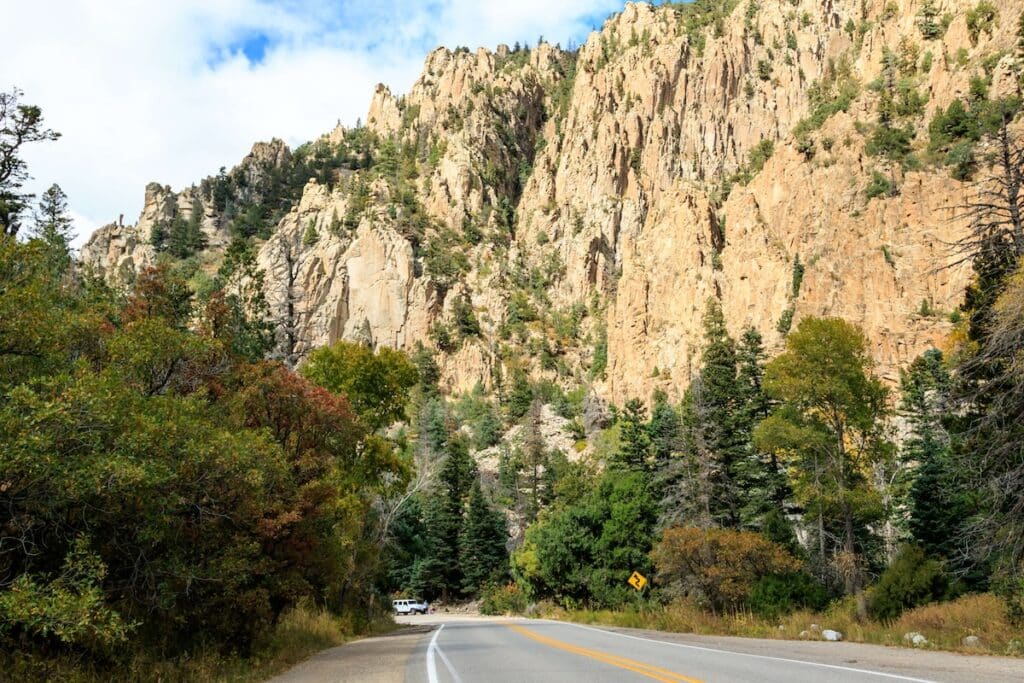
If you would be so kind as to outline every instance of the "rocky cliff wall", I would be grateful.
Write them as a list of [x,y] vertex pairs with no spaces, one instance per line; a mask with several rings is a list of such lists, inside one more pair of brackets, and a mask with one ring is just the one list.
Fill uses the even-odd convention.
[[[328,182],[310,181],[268,239],[257,241],[271,307],[279,318],[292,302],[299,354],[342,337],[410,349],[418,343],[440,346],[445,383],[454,391],[497,382],[517,366],[566,385],[593,382],[595,390],[616,403],[660,388],[676,396],[687,386],[700,358],[703,313],[710,296],[720,299],[731,331],[754,325],[777,350],[784,339],[784,317],[839,315],[864,327],[883,376],[895,381],[899,368],[945,335],[971,273],[967,264],[948,269],[950,246],[965,229],[952,208],[962,202],[968,187],[927,155],[927,125],[936,111],[970,92],[971,77],[986,76],[995,95],[1019,89],[1020,56],[1015,53],[1021,0],[996,2],[998,20],[973,36],[965,16],[974,3],[949,0],[934,3],[948,24],[940,38],[926,40],[919,29],[922,2],[870,0],[720,3],[730,11],[718,20],[698,21],[694,13],[636,3],[610,19],[573,55],[545,44],[525,52],[439,49],[428,55],[423,74],[404,97],[381,85],[373,95],[365,129],[374,139],[376,166],[355,164]],[[138,226],[103,228],[83,250],[83,262],[114,278],[155,260],[146,238],[154,223],[202,199],[212,261],[228,240],[217,211],[196,188],[179,194],[150,184]],[[897,164],[867,152],[871,129],[878,118],[879,88],[888,51],[904,60],[903,74],[924,97],[923,110],[900,123],[912,127],[914,163]],[[796,136],[793,129],[821,106],[823,86],[844,79],[856,86],[846,106]],[[455,343],[442,343],[437,326],[458,328],[458,308],[468,302],[481,330]],[[897,191],[868,199],[865,189],[876,172],[891,180]],[[607,368],[592,373],[595,349],[607,338]],[[257,156],[287,165],[286,150],[262,148]],[[322,140],[335,146],[350,133],[340,129]],[[792,275],[799,262],[804,274],[797,288]]]

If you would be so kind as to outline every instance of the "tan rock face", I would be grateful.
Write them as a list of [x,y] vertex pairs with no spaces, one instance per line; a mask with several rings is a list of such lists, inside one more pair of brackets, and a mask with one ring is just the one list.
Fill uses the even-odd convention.
[[[366,172],[372,195],[356,226],[332,233],[331,226],[351,207],[350,183],[329,188],[313,181],[259,252],[271,305],[279,318],[292,302],[298,354],[340,338],[410,349],[419,343],[431,346],[434,323],[452,323],[456,301],[468,300],[482,331],[440,358],[445,383],[453,392],[492,382],[510,362],[527,363],[534,375],[570,385],[586,382],[599,329],[607,329],[607,370],[593,388],[616,404],[659,388],[680,396],[698,366],[702,343],[701,320],[708,298],[719,297],[732,333],[754,325],[774,351],[783,344],[782,316],[839,315],[864,327],[883,375],[894,382],[900,368],[950,330],[945,314],[956,307],[971,273],[967,265],[949,269],[949,246],[963,229],[950,208],[960,203],[966,188],[937,166],[905,173],[864,151],[879,96],[866,85],[880,76],[885,49],[932,63],[912,76],[927,100],[925,115],[908,121],[918,132],[915,148],[920,157],[927,143],[927,123],[937,109],[966,94],[985,57],[1006,50],[993,69],[993,93],[1007,93],[1017,86],[1022,61],[1013,55],[1022,0],[1000,0],[997,26],[973,42],[963,17],[972,2],[940,0],[938,7],[954,17],[943,39],[924,41],[917,28],[920,1],[898,3],[893,15],[882,0],[763,2],[751,15],[741,2],[726,20],[689,34],[674,9],[632,3],[590,37],[575,59],[547,44],[521,53],[437,49],[428,56],[422,76],[403,97],[380,85],[372,97],[365,129],[417,156],[411,193],[432,221],[421,241],[427,245],[446,229],[460,235],[471,224],[485,237],[457,246],[469,267],[442,284],[425,266],[424,248],[408,241],[395,188]],[[104,227],[83,250],[83,261],[110,275],[152,262],[147,233],[157,221],[191,207],[193,195],[150,186],[138,227]],[[817,148],[812,158],[800,151],[791,131],[811,111],[811,85],[840,63],[848,64],[862,94],[810,135]],[[261,172],[290,162],[280,142],[254,148],[241,167],[255,188]],[[736,185],[723,201],[722,182],[747,165],[753,150],[767,139],[775,152],[746,186]],[[876,169],[896,179],[899,195],[868,200],[864,189]],[[514,326],[509,305],[519,294],[530,299],[538,318]],[[215,207],[202,205],[213,251],[225,243]],[[558,325],[559,314],[577,311],[577,326]],[[793,272],[797,256],[805,271],[794,293]],[[321,140],[338,145],[347,133],[339,128]],[[303,238],[312,224],[319,238],[311,245]]]

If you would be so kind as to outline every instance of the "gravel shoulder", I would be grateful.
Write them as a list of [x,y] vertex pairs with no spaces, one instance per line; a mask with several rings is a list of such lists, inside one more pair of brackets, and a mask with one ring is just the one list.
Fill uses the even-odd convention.
[[349,681],[363,683],[403,683],[408,659],[424,636],[434,628],[428,625],[407,625],[388,634],[359,640],[321,652],[285,673],[272,679],[270,683],[319,683],[333,681]]

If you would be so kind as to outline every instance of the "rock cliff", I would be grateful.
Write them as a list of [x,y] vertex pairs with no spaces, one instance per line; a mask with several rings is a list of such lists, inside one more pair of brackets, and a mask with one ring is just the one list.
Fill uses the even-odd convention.
[[[104,227],[85,245],[82,261],[114,282],[161,258],[152,245],[153,227],[199,210],[205,245],[199,261],[212,270],[233,237],[255,244],[274,320],[294,335],[293,357],[340,338],[410,349],[419,343],[439,349],[444,383],[455,392],[502,382],[519,370],[568,386],[591,383],[596,393],[616,403],[661,389],[676,397],[687,387],[702,350],[702,315],[709,297],[719,298],[732,333],[752,325],[778,350],[788,327],[805,315],[839,315],[864,327],[883,376],[894,381],[901,366],[944,337],[971,273],[969,263],[951,267],[950,245],[965,229],[955,210],[968,190],[930,146],[928,122],[983,81],[990,97],[1019,91],[1021,65],[1016,32],[1024,2],[998,0],[991,20],[966,20],[976,3],[959,1],[796,0],[754,3],[714,0],[691,6],[628,4],[573,54],[544,43],[527,50],[434,50],[420,78],[402,97],[379,85],[363,128],[337,130],[291,153],[279,142],[256,146],[239,167],[178,193],[157,185],[147,186],[145,207],[137,225]],[[911,138],[899,157],[871,147],[888,92],[911,100],[896,122]]]

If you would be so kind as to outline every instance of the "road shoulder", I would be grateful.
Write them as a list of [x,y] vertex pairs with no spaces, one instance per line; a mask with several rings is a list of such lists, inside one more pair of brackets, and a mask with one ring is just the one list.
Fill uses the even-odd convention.
[[686,634],[600,625],[584,625],[566,621],[557,621],[557,623],[599,630],[627,637],[752,656],[815,663],[841,667],[861,668],[902,676],[947,680],[982,680],[992,683],[1002,682],[1017,683],[1024,679],[1024,660],[1018,658],[972,655],[951,652],[913,649],[861,643],[784,640]]
[[320,683],[324,681],[359,681],[363,683],[402,683],[405,679],[405,672],[408,660],[423,638],[433,630],[429,625],[418,625],[404,627],[385,635],[363,639],[323,651],[279,676],[271,679],[270,683]]

